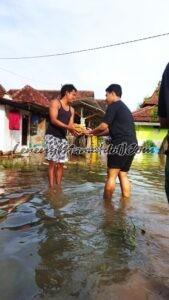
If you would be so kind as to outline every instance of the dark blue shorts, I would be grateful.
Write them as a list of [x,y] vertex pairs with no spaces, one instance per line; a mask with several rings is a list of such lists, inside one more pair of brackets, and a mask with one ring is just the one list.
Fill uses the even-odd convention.
[[126,155],[121,156],[117,154],[109,154],[107,157],[107,167],[110,168],[115,169],[119,169],[124,172],[128,172],[130,168],[135,155],[128,155],[124,154]]

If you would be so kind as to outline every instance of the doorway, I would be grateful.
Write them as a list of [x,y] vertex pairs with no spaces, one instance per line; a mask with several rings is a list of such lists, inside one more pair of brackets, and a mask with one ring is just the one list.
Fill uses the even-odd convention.
[[22,146],[27,146],[28,140],[28,136],[29,120],[29,116],[27,115],[23,115],[22,118]]

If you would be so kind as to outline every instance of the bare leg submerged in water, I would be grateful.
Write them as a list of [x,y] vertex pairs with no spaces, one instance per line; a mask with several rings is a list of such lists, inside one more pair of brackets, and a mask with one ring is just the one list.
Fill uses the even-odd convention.
[[62,163],[56,163],[53,161],[49,161],[48,175],[49,179],[49,184],[50,188],[54,189],[55,183],[59,186],[61,187],[61,184],[63,176],[63,168],[64,164]]
[[63,165],[64,167],[63,163],[59,163],[55,166],[55,170],[56,182],[58,186],[61,186],[61,184],[63,176]]
[[131,194],[131,184],[128,178],[127,172],[120,171],[118,175],[120,183],[122,193],[122,197],[125,198],[129,198]]
[[127,172],[120,171],[120,169],[112,169],[108,168],[107,177],[107,179],[104,190],[104,200],[111,200],[113,194],[115,190],[116,183],[116,179],[117,177],[119,178],[122,194],[123,197],[125,198],[129,198],[131,193],[131,185],[127,175]]

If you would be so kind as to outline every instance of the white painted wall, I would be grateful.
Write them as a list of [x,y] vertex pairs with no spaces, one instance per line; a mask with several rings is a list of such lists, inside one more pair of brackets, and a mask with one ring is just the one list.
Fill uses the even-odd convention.
[[4,147],[5,135],[5,107],[4,105],[0,105],[0,151],[4,151]]
[[[11,107],[3,105],[0,105],[0,150],[4,152],[11,151],[12,151],[17,143],[19,143],[19,145],[17,148],[17,152],[19,152],[22,148],[21,141],[22,143],[22,114],[28,114],[29,116],[29,113],[25,111],[20,111],[21,115],[21,123],[20,130],[9,130],[9,126],[8,113],[11,109]],[[27,147],[29,147],[29,134],[28,137],[28,143]]]

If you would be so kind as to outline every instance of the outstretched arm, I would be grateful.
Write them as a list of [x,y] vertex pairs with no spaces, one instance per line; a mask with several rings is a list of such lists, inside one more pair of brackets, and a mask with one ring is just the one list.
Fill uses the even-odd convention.
[[102,122],[100,125],[93,130],[92,129],[89,133],[93,135],[96,135],[97,136],[101,134],[102,136],[102,133],[108,130],[108,124]]
[[99,136],[109,136],[109,129],[107,127],[107,129],[96,135]]

